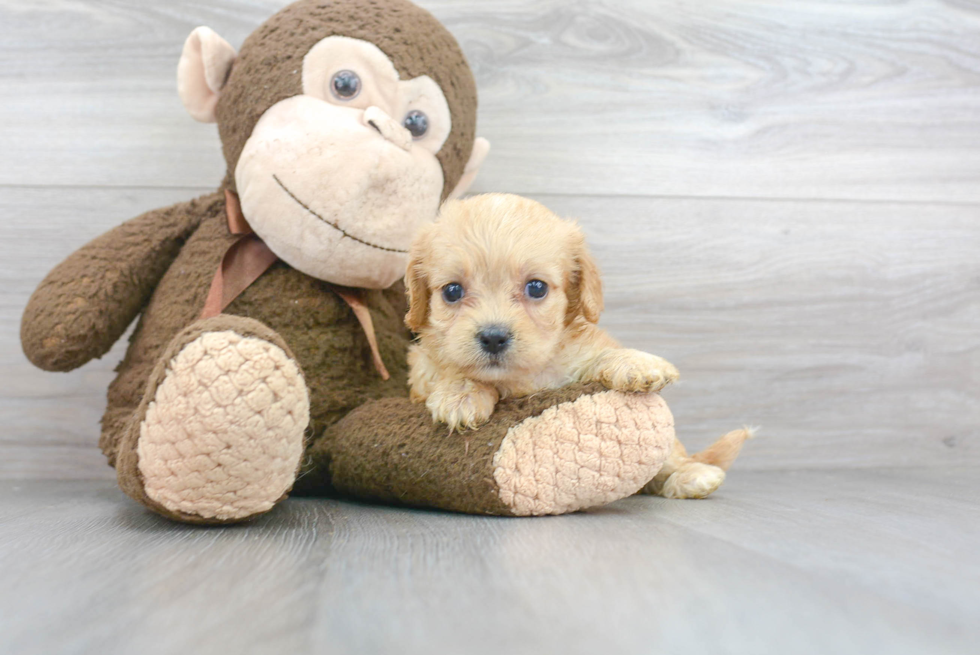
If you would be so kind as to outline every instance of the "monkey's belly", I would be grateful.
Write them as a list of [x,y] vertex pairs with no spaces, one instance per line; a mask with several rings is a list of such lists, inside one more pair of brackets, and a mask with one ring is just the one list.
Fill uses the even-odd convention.
[[392,379],[384,381],[374,367],[368,340],[349,306],[325,283],[305,275],[279,261],[227,308],[226,313],[249,317],[264,323],[282,336],[299,362],[311,394],[311,411],[315,428],[331,424],[356,407],[371,399],[393,396],[407,396],[407,350],[410,336],[403,324],[405,309],[405,291],[400,281],[385,291],[365,291],[363,298],[371,313],[381,355]]
[[[407,348],[410,337],[402,322],[406,309],[404,287],[400,281],[385,291],[365,291],[364,300],[371,311],[381,355],[392,379],[384,382],[373,366],[369,344],[351,310],[329,286],[278,261],[226,309],[225,313],[250,317],[280,333],[299,364],[310,392],[312,425],[317,432],[343,417],[346,413],[370,399],[407,395]],[[151,372],[172,338],[199,317],[210,283],[222,255],[235,238],[228,235],[222,208],[220,214],[206,218],[199,229],[190,237],[152,295],[132,335],[127,353],[109,390],[107,410],[103,419],[103,445],[108,455],[115,437],[142,399]]]

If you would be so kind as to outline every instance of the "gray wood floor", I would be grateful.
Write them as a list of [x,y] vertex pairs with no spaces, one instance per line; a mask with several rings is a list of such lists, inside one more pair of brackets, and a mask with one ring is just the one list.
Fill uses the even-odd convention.
[[33,370],[19,349],[19,318],[30,292],[47,271],[79,245],[134,215],[214,189],[224,172],[215,129],[187,118],[175,94],[175,68],[183,40],[196,25],[208,24],[236,46],[284,0],[0,0],[0,653],[347,652],[487,652],[976,653],[980,638],[980,3],[968,0],[918,1],[419,0],[454,31],[474,68],[480,93],[479,131],[494,147],[474,190],[527,194],[582,222],[604,271],[608,308],[602,323],[628,345],[659,353],[679,365],[683,381],[666,392],[682,438],[694,448],[743,423],[763,426],[716,497],[702,503],[633,498],[587,514],[539,520],[495,520],[319,500],[293,500],[253,525],[215,531],[173,525],[146,513],[122,496],[95,445],[108,382],[123,347],[69,375]]
[[541,519],[497,519],[363,505],[335,500],[292,499],[252,525],[218,529],[173,525],[123,498],[109,481],[9,481],[0,484],[0,650],[20,655],[62,653],[536,653],[890,653],[976,653],[980,629],[980,487],[975,468],[944,470],[741,472],[712,499],[685,502],[638,496],[583,514]]

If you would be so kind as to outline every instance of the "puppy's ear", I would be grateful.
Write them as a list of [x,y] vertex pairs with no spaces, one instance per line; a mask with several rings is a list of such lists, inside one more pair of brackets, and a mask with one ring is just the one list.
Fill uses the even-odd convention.
[[568,306],[566,314],[566,325],[578,316],[582,316],[591,323],[597,323],[603,308],[603,299],[601,279],[597,264],[586,246],[584,236],[577,227],[571,239],[571,248],[573,256],[573,264],[569,277],[568,294]]
[[429,255],[431,240],[431,225],[422,228],[411,248],[405,279],[409,303],[409,309],[404,322],[411,331],[418,332],[424,327],[428,320],[430,299],[431,295],[428,284],[428,279],[425,269],[425,262]]

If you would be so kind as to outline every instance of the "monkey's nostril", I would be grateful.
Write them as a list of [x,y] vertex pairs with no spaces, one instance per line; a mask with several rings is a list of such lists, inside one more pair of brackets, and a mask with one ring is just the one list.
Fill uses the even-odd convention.
[[411,150],[413,142],[412,134],[404,127],[396,122],[383,110],[375,106],[369,106],[363,113],[363,123],[372,127],[387,141],[407,151]]
[[491,326],[481,330],[477,335],[482,349],[489,354],[496,355],[504,351],[509,345],[511,338],[510,332],[505,328],[498,326]]

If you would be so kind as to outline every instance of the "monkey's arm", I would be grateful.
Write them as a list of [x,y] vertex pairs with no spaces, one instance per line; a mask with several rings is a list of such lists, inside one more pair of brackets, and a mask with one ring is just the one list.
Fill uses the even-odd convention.
[[184,242],[207,214],[211,213],[218,195],[148,212],[126,222],[95,239],[75,252],[50,272],[31,296],[22,318],[21,329],[22,347],[29,360],[41,369],[52,371],[69,371],[105,354],[119,338],[149,300],[150,295],[178,253]]

